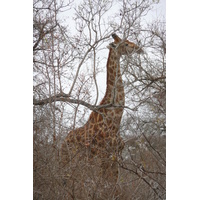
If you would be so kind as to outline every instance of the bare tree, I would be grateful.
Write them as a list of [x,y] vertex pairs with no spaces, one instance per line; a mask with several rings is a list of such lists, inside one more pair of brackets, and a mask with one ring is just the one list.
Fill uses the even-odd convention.
[[[121,158],[118,163],[120,172],[117,184],[119,199],[166,199],[165,177],[166,157],[165,149],[166,113],[165,106],[166,84],[166,64],[165,57],[166,51],[165,20],[155,19],[146,23],[146,15],[151,11],[154,1],[138,0],[133,1],[125,0],[92,1],[84,0],[79,3],[71,0],[66,1],[48,0],[34,0],[33,5],[33,88],[34,95],[33,106],[34,160],[34,199],[114,199],[112,194],[117,185],[112,185],[106,190],[100,183],[95,173],[94,165],[84,163],[78,164],[77,174],[73,174],[73,168],[63,170],[59,165],[60,159],[59,152],[61,144],[69,131],[81,126],[86,122],[91,111],[99,111],[98,103],[102,96],[102,84],[99,77],[106,72],[107,46],[111,41],[111,33],[116,32],[124,39],[128,38],[141,46],[146,52],[142,55],[132,55],[121,60],[121,65],[125,89],[126,103],[124,107],[124,112],[120,128],[120,133],[125,143],[125,147]],[[67,185],[64,178],[76,176],[80,183],[79,192],[73,182]],[[87,180],[87,176],[91,176],[89,184]]]

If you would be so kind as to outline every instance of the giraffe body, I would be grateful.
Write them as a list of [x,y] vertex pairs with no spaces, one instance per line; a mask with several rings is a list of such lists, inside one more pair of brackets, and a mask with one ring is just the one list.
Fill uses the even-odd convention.
[[[121,74],[120,69],[120,59],[121,55],[132,53],[135,50],[139,51],[136,53],[142,53],[139,47],[133,43],[132,43],[127,40],[123,41],[115,34],[113,34],[114,42],[109,45],[109,50],[110,48],[107,64],[107,86],[105,95],[100,104],[102,107],[95,112],[91,113],[87,122],[84,126],[71,131],[70,131],[61,147],[61,157],[63,165],[64,166],[70,163],[74,163],[73,160],[76,159],[78,163],[80,160],[84,160],[92,163],[90,164],[98,163],[99,169],[99,173],[96,175],[102,177],[109,181],[116,183],[118,175],[118,163],[117,165],[118,158],[121,153],[124,146],[124,143],[119,133],[121,120],[125,103],[125,99],[124,88]],[[111,105],[109,106],[104,106],[105,105]]]

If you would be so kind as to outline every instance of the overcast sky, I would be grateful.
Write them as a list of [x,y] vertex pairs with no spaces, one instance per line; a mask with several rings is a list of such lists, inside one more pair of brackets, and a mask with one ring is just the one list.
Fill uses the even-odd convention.
[[[105,59],[101,61],[101,66],[104,67],[105,65],[104,72],[98,74],[97,79],[98,86],[99,92],[99,97],[98,102],[100,102],[104,95],[106,90],[106,65],[108,53],[108,49],[103,49],[98,56]],[[160,2],[159,3],[154,5],[153,9],[151,9],[145,18],[145,22],[149,22],[156,19],[161,19],[165,18],[166,12],[165,8],[166,10],[165,0],[160,0]],[[65,19],[66,23],[69,24],[70,29],[69,27],[71,33],[75,32],[75,21],[73,20],[74,14],[74,9],[71,9],[66,12],[62,13],[61,17],[63,18],[61,19]],[[115,14],[117,10],[121,9],[120,8],[119,3],[114,3],[108,12],[104,15],[104,19],[112,18],[113,14]],[[77,2],[76,0],[74,6],[78,6],[82,0],[78,0]],[[83,65],[80,72],[83,71],[87,70],[85,66]],[[102,45],[105,47],[109,44],[105,43],[105,45]],[[91,61],[91,66],[93,63],[93,61]],[[95,96],[96,96],[95,92],[94,95]],[[66,93],[68,92],[67,90]]]

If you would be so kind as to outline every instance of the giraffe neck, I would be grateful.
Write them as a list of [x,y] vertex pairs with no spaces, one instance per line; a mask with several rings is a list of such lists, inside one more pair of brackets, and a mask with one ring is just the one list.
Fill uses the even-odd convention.
[[121,72],[120,71],[120,56],[114,50],[110,49],[107,64],[107,84],[106,93],[101,103],[99,104],[109,104],[111,103],[117,105],[122,105],[122,107],[125,103],[124,94],[124,89]]

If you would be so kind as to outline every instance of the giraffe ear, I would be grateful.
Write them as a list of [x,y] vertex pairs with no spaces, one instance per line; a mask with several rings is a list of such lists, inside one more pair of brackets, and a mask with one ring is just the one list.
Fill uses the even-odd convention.
[[109,50],[110,48],[115,49],[116,48],[116,44],[114,43],[110,43],[107,47]]

